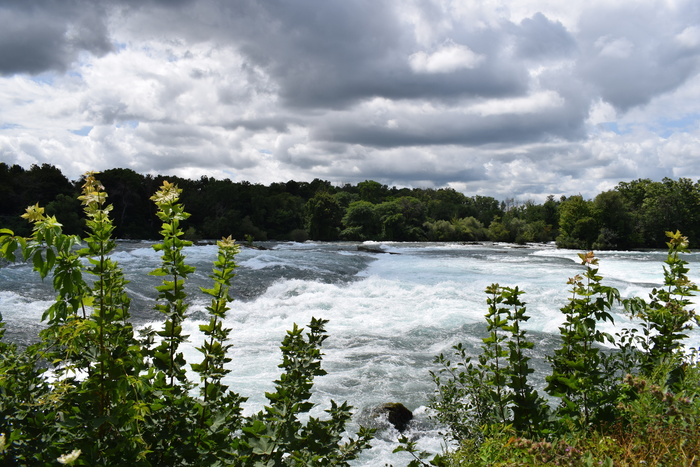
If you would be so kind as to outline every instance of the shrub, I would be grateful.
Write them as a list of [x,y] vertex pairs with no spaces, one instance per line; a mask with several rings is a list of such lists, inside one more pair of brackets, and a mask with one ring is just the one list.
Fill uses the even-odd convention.
[[[447,428],[446,436],[459,443],[457,451],[433,458],[430,465],[691,465],[700,455],[700,399],[697,388],[700,383],[700,368],[696,352],[688,354],[683,345],[686,334],[698,321],[689,299],[698,289],[688,278],[687,263],[679,255],[688,251],[688,240],[678,232],[668,232],[668,254],[664,267],[664,286],[651,291],[648,301],[638,298],[623,300],[624,307],[639,324],[639,328],[626,329],[614,336],[601,332],[596,325],[601,321],[612,321],[610,310],[620,302],[618,290],[603,285],[597,267],[598,261],[592,252],[579,255],[586,272],[569,280],[572,296],[562,310],[566,320],[560,328],[561,347],[548,357],[552,368],[545,390],[558,402],[548,407],[528,382],[527,350],[533,348],[519,325],[528,318],[518,289],[493,285],[487,288],[487,336],[483,338],[482,352],[474,362],[462,344],[455,345],[453,356],[438,355],[436,362],[441,368],[432,374],[437,387],[431,404],[436,419]],[[415,445],[404,439],[400,449],[413,452],[415,466],[427,466],[425,453],[416,452]],[[613,344],[618,351],[602,351],[602,343]]]
[[[0,229],[0,254],[12,262],[18,252],[44,278],[51,274],[57,300],[42,316],[47,324],[38,343],[20,352],[14,345],[0,341],[0,434],[0,458],[7,464],[49,465],[58,462],[80,465],[305,465],[309,463],[345,465],[368,446],[373,432],[361,428],[353,439],[342,439],[352,407],[331,401],[328,420],[299,418],[314,406],[309,401],[314,378],[323,375],[321,346],[326,337],[323,320],[312,319],[307,332],[295,325],[282,342],[283,360],[275,392],[267,395],[271,404],[250,418],[240,415],[243,398],[222,383],[226,373],[229,329],[224,328],[238,247],[230,237],[218,242],[218,253],[211,276],[212,286],[201,291],[211,297],[208,322],[199,326],[204,336],[199,363],[186,363],[179,346],[189,337],[181,332],[188,304],[183,284],[195,269],[187,264],[182,248],[192,243],[184,239],[180,223],[189,216],[179,202],[180,190],[166,181],[153,197],[161,223],[162,242],[153,247],[161,254],[162,264],[150,274],[162,277],[155,307],[165,318],[161,329],[135,333],[129,319],[130,300],[124,287],[127,283],[118,264],[110,256],[116,245],[105,192],[93,173],[87,173],[80,198],[87,218],[87,237],[63,234],[60,224],[37,205],[29,207],[24,216],[34,227],[30,238],[16,237],[11,230]],[[188,365],[198,376],[199,382],[188,379]]]

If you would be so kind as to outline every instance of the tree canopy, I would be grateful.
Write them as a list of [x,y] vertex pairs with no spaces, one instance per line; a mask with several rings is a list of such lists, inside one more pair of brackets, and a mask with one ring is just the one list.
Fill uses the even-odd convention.
[[[158,237],[158,220],[148,197],[165,179],[183,189],[183,202],[192,216],[183,224],[189,239],[211,239],[231,235],[235,238],[252,240],[321,240],[452,241],[555,242],[561,247],[588,249],[625,249],[664,246],[663,232],[681,230],[696,239],[700,235],[700,183],[686,178],[656,180],[642,179],[620,183],[614,188],[587,199],[577,194],[556,198],[551,194],[545,202],[502,200],[476,194],[471,196],[449,188],[434,189],[389,187],[373,180],[340,186],[318,179],[308,182],[291,181],[266,185],[204,177],[194,180],[171,176],[142,175],[130,169],[116,168],[102,171],[100,178],[110,196],[118,239],[153,239]],[[28,169],[0,162],[0,221],[19,233],[28,234],[26,224],[19,219],[25,206],[38,203],[63,224],[66,232],[80,234],[86,227],[77,198],[83,179],[71,181],[51,164],[33,165]]]

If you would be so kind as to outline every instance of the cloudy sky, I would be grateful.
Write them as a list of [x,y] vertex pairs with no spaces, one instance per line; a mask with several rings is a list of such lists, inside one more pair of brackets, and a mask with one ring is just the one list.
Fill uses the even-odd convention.
[[356,183],[370,178],[391,186],[452,187],[464,193],[541,200],[549,194],[582,194],[590,198],[626,179],[700,178],[700,2],[693,0],[0,0],[0,161],[29,168],[30,164],[53,163],[73,180],[86,171],[128,166],[138,172],[197,178],[203,175],[257,183],[318,178],[336,183]]

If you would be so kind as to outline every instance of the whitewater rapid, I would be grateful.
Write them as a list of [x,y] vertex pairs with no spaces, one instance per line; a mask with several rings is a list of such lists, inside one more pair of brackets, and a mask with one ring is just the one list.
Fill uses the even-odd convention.
[[[329,336],[324,346],[326,376],[317,379],[313,400],[318,404],[311,415],[322,416],[330,401],[347,401],[357,409],[352,428],[365,421],[368,409],[385,402],[401,402],[414,412],[416,418],[409,432],[419,448],[438,453],[445,445],[428,414],[427,405],[434,388],[430,375],[435,355],[448,352],[459,341],[477,353],[483,334],[483,316],[486,311],[484,288],[493,283],[522,288],[530,320],[525,324],[542,355],[556,346],[556,335],[563,320],[560,310],[569,297],[567,279],[581,272],[576,250],[559,250],[549,245],[516,246],[500,244],[457,244],[379,243],[370,245],[387,253],[358,252],[358,243],[306,243],[268,243],[265,250],[243,248],[236,260],[239,266],[232,291],[235,298],[226,325],[231,328],[232,360],[226,384],[249,399],[244,408],[247,413],[259,410],[266,402],[263,392],[272,390],[274,381],[279,375],[280,341],[293,324],[306,325],[312,317],[327,319]],[[52,300],[50,280],[40,281],[27,265],[12,265],[0,268],[0,312],[7,324],[7,338],[22,343],[31,342],[41,326],[40,317]],[[662,285],[664,252],[600,252],[600,270],[606,284],[617,287],[623,296],[646,295],[652,286]],[[132,282],[128,285],[136,325],[159,327],[159,316],[153,309],[154,287],[160,279],[146,275],[160,263],[158,255],[147,242],[121,243],[114,256]],[[190,307],[185,333],[192,335],[184,353],[189,362],[198,362],[199,326],[205,318],[206,297],[198,293],[198,287],[210,285],[208,276],[217,250],[212,244],[187,248],[188,262],[198,269],[189,279]],[[408,455],[392,454],[398,433],[392,429],[380,430],[372,448],[354,466],[406,465]],[[693,254],[685,256],[691,263],[691,279],[697,281],[700,256]],[[613,313],[618,324],[628,322],[621,309]],[[541,358],[534,361],[542,377],[546,364]],[[700,345],[698,333],[693,331],[689,345]],[[606,323],[605,330],[615,333],[616,329]]]

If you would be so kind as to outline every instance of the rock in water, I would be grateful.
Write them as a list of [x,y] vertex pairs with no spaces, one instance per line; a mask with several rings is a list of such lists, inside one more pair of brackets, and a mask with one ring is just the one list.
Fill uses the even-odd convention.
[[398,254],[400,253],[395,252],[390,252],[386,251],[379,247],[375,247],[364,245],[358,245],[357,248],[358,251],[366,252],[371,253],[379,253]]
[[372,247],[364,245],[358,245],[356,250],[360,251],[372,253],[386,253],[383,249],[376,247]]
[[412,412],[400,403],[384,403],[374,409],[373,414],[375,417],[386,413],[388,421],[400,432],[402,432],[407,428],[410,421],[412,420],[413,416]]

